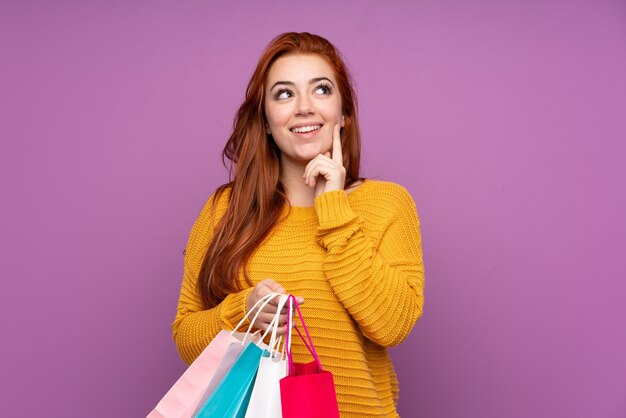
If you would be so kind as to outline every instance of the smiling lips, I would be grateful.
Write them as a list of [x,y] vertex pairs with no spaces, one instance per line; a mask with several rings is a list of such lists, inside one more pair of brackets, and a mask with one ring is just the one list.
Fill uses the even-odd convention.
[[303,126],[297,127],[290,129],[291,131],[299,136],[310,137],[314,136],[321,129],[322,125],[316,124],[318,125],[313,125]]

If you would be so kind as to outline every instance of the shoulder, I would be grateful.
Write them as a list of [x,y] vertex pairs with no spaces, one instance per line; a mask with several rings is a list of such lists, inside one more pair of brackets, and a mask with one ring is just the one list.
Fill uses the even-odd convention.
[[201,211],[199,216],[208,216],[214,210],[221,215],[227,209],[230,199],[231,192],[232,188],[230,183],[227,183],[220,186],[207,198]]
[[215,206],[217,210],[225,210],[228,206],[230,199],[232,188],[232,183],[227,183],[218,187],[210,196],[207,200],[206,206]]
[[205,201],[194,223],[193,229],[192,233],[197,232],[203,233],[208,230],[212,229],[227,210],[230,199],[231,189],[231,184],[227,183],[218,187]]
[[394,182],[381,180],[368,179],[352,192],[353,196],[353,205],[372,216],[392,218],[399,216],[411,216],[418,213],[415,202],[411,194],[407,188],[400,184]]
[[364,184],[359,185],[355,191],[361,191],[363,196],[366,196],[368,200],[375,202],[381,202],[393,204],[398,203],[404,203],[411,202],[414,206],[414,201],[412,196],[408,189],[402,185],[394,182],[381,180],[367,179]]
[[213,231],[219,220],[227,210],[231,191],[230,184],[226,184],[218,187],[206,200],[204,204],[193,224],[190,232],[185,253],[187,262],[197,265],[201,261],[212,238]]

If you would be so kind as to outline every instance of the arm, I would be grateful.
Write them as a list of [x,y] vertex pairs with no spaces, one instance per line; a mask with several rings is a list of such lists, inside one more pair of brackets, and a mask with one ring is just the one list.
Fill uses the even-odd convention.
[[172,325],[173,337],[179,353],[185,362],[191,364],[219,332],[224,329],[233,329],[246,313],[245,307],[247,296],[254,288],[249,288],[229,295],[217,306],[211,309],[205,310],[202,305],[197,287],[198,275],[204,255],[212,237],[214,224],[210,214],[213,203],[214,194],[208,200],[192,228],[185,252],[183,277],[176,317]]
[[400,186],[395,185],[380,195],[382,199],[372,208],[381,224],[373,226],[380,232],[374,234],[364,228],[364,220],[351,209],[345,190],[325,192],[316,198],[315,205],[319,221],[317,239],[326,251],[323,263],[324,271],[332,289],[368,339],[382,346],[388,347],[398,344],[407,337],[417,319],[422,315],[423,303],[424,273],[418,215],[413,201],[407,190]]

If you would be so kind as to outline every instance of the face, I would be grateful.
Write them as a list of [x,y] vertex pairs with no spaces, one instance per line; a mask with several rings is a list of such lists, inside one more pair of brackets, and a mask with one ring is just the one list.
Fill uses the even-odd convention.
[[331,150],[334,125],[344,126],[341,98],[332,68],[322,57],[315,55],[286,55],[276,60],[271,66],[266,84],[266,91],[264,101],[265,114],[267,119],[266,130],[274,139],[281,152],[281,164],[287,163],[306,164],[318,155]]

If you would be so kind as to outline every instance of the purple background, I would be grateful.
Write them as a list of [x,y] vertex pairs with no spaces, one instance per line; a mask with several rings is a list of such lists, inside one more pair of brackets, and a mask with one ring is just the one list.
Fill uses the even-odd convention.
[[425,314],[405,343],[391,351],[400,379],[400,414],[407,418],[508,417],[626,417],[626,269],[620,259],[626,248],[625,148],[626,130],[626,4],[622,1],[467,1],[419,2],[258,2],[254,6],[222,1],[1,2],[0,9],[0,53],[1,295],[0,415],[4,417],[144,417],[185,369],[170,336],[182,274],[182,254],[191,225],[208,195],[227,178],[219,157],[257,58],[270,39],[282,31],[310,31],[327,37],[342,50],[357,82],[363,137],[363,175],[401,183],[412,192],[421,218],[427,280]]

